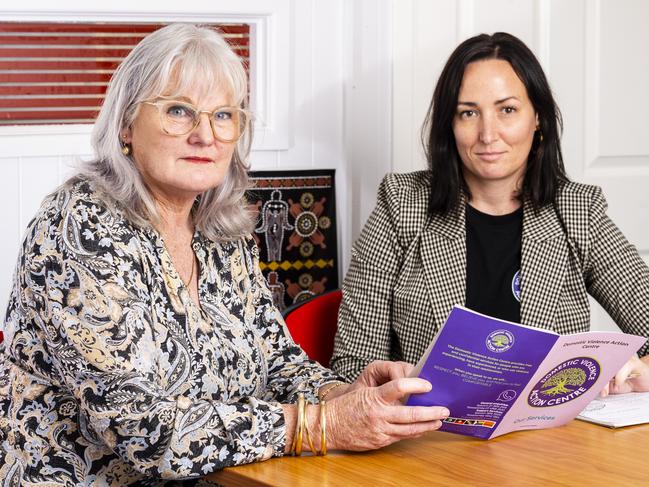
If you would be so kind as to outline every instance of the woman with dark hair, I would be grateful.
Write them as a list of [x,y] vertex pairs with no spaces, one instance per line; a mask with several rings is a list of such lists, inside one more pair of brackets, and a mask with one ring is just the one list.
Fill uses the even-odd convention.
[[[589,330],[590,322],[588,295],[595,297],[625,332],[649,337],[649,268],[605,213],[606,203],[600,188],[571,182],[565,174],[560,144],[561,117],[540,64],[524,43],[509,33],[473,36],[455,49],[440,75],[422,132],[429,170],[406,174],[387,175],[379,188],[377,205],[352,251],[352,261],[343,286],[343,297],[332,365],[335,371],[351,380],[372,360],[387,359],[417,362],[455,304],[462,304],[478,312],[527,325],[548,328],[563,334]],[[605,392],[649,391],[649,344],[645,344],[637,356],[624,366]]]

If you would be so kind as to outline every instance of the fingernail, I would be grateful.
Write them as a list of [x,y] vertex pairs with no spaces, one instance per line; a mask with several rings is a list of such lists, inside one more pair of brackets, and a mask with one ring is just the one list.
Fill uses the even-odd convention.
[[443,418],[447,418],[450,414],[450,411],[447,409],[443,409],[442,412],[442,416]]

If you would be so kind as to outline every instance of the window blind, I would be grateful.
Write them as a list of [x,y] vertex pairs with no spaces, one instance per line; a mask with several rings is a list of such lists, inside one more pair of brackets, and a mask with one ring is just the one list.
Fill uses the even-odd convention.
[[[27,23],[5,22],[0,24],[0,125],[60,124],[71,123],[93,123],[104,98],[108,83],[115,69],[135,45],[146,35],[167,24],[79,23]],[[246,24],[209,24],[220,31],[249,69],[250,26]]]

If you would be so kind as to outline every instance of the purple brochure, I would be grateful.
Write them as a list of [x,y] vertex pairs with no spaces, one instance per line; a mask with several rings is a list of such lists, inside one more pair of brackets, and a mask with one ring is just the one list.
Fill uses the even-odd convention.
[[441,430],[485,439],[492,438],[515,430],[548,428],[564,424],[576,417],[626,362],[647,340],[643,337],[616,332],[589,332],[567,335],[559,335],[551,331],[522,325],[490,317],[459,306],[454,306],[446,321],[415,369],[412,375],[427,379],[433,385],[429,393],[410,395],[407,405],[441,405],[447,407],[452,415],[443,422]]

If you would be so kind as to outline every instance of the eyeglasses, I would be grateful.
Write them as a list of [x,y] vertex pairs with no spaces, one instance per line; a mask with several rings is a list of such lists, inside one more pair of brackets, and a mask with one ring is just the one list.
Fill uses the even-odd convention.
[[224,143],[230,143],[238,141],[245,131],[249,122],[249,113],[241,108],[228,106],[220,107],[213,111],[199,110],[191,104],[183,101],[163,99],[142,101],[142,103],[157,107],[162,130],[167,134],[173,136],[180,136],[188,134],[198,126],[201,114],[206,113],[210,121],[211,128],[216,139]]

